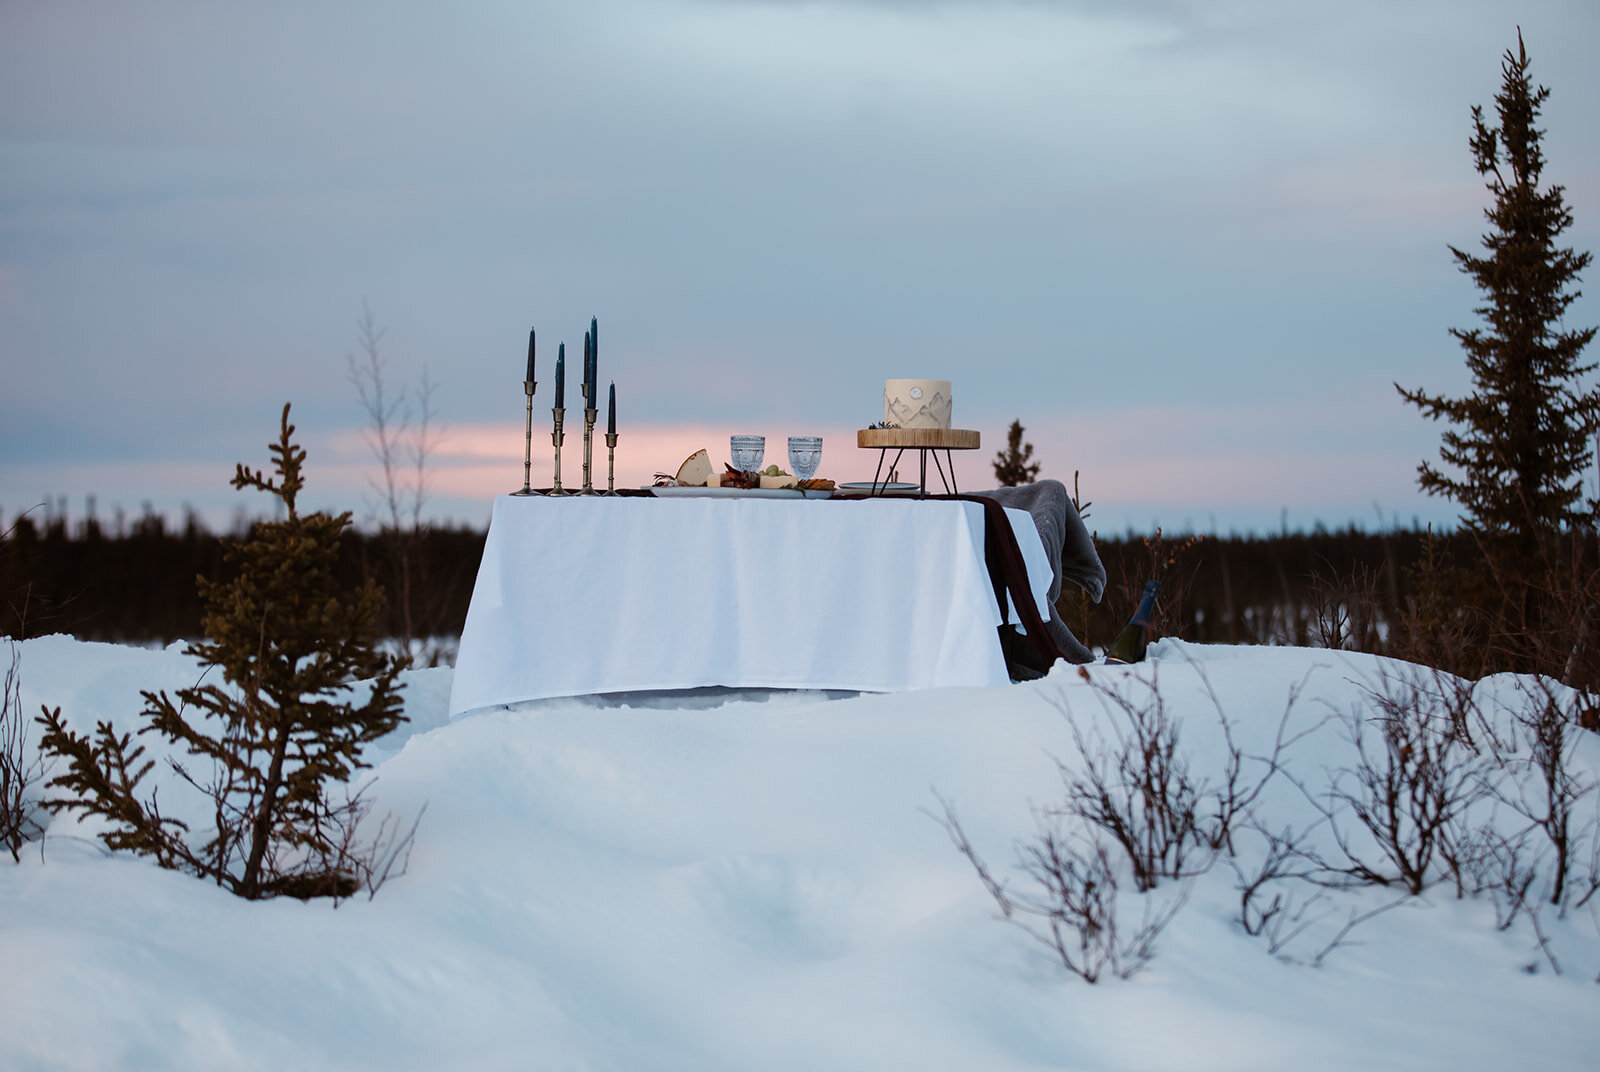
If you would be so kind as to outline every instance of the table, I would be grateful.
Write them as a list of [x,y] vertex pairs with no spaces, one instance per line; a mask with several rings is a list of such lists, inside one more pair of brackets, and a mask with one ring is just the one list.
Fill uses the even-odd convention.
[[[996,631],[1002,620],[985,564],[982,503],[879,497],[854,501],[770,498],[530,497],[498,496],[458,652],[450,702],[451,717],[479,708],[547,697],[718,686],[892,691],[945,686],[991,686],[1010,681]],[[1024,555],[1035,600],[1046,615],[1050,567],[1031,517],[1021,510],[1006,511]]]
[[[918,450],[920,458],[919,491],[927,495],[926,464],[930,451],[946,491],[951,494],[957,493],[951,450],[979,449],[981,436],[977,430],[914,428],[874,428],[858,430],[858,447],[881,450],[873,485],[889,481],[901,457],[908,448]],[[889,463],[888,473],[884,473],[884,462],[889,449],[897,450],[894,460]],[[944,450],[949,476],[939,461],[938,450]],[[878,479],[883,472],[883,480]]]

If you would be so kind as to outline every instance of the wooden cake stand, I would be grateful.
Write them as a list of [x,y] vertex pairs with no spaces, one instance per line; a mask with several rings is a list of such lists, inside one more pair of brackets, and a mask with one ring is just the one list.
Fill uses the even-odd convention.
[[[858,448],[879,449],[880,455],[873,482],[873,494],[880,494],[883,486],[888,483],[905,451],[918,450],[920,462],[919,493],[927,495],[927,462],[930,452],[947,494],[957,494],[951,451],[979,449],[980,433],[975,430],[951,429],[888,429],[858,429]],[[885,470],[886,453],[892,449],[897,452]],[[940,461],[939,452],[944,450],[944,463]]]

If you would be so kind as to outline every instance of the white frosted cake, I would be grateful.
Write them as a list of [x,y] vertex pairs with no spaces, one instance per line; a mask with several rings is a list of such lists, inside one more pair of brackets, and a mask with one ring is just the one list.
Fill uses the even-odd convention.
[[951,381],[923,379],[890,379],[885,381],[884,402],[884,423],[889,426],[910,429],[951,429]]

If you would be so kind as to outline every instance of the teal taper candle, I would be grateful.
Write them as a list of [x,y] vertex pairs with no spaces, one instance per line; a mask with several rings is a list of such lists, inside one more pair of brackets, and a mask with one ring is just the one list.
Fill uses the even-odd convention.
[[564,342],[558,345],[558,357],[556,362],[554,408],[559,409],[564,409]]
[[591,336],[587,331],[585,335],[583,380],[584,386],[585,405],[589,410],[598,408],[596,365]]
[[589,335],[590,341],[591,363],[591,394],[591,407],[598,409],[598,336],[597,319],[592,317]]

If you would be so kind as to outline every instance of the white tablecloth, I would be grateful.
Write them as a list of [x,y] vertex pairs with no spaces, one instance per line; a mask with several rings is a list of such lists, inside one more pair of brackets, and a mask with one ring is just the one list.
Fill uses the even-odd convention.
[[[1002,684],[1009,681],[995,628],[1002,622],[984,559],[983,508],[978,503],[890,498],[854,501],[749,498],[535,497],[498,497],[457,657],[450,706],[451,716],[482,707],[556,696],[720,686],[895,691],[925,687]],[[1026,512],[1008,510],[1041,612],[1048,618],[1049,565],[1034,524]]]

